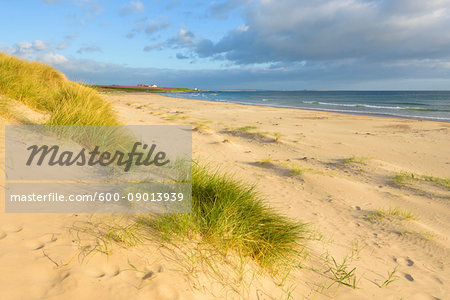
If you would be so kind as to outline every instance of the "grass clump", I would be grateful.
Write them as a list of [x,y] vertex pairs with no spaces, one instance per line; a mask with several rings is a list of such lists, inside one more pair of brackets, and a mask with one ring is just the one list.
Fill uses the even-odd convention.
[[259,128],[256,126],[242,126],[244,127],[234,128],[225,128],[222,132],[224,133],[251,139],[267,142],[274,142],[274,139],[268,137],[269,132],[259,131],[255,131]]
[[278,132],[275,132],[273,133],[274,137],[274,142],[279,142],[283,136],[284,135]]
[[44,64],[37,62],[31,63],[0,52],[0,94],[23,103],[32,108],[51,113],[50,118],[47,123],[49,125],[114,125],[118,123],[109,103],[98,95],[95,90],[74,82],[68,81],[63,74]]
[[253,130],[255,130],[259,127],[253,126],[243,126],[245,127],[241,127],[237,129],[237,131],[244,132],[249,132]]
[[289,172],[289,176],[292,177],[303,175],[305,172],[310,171],[310,169],[304,168],[301,167],[295,164],[294,164],[290,166]]
[[441,178],[430,176],[421,176],[422,180],[430,182],[433,182],[447,189],[448,190],[450,190],[450,178]]
[[[337,263],[333,256],[332,259],[332,263],[333,263],[330,267],[329,271],[331,272],[332,278],[338,285],[342,285],[350,287],[354,289],[358,288],[357,287],[356,282],[357,284],[356,273],[356,267],[350,269],[349,265],[346,258],[343,259],[342,263]],[[330,287],[334,284],[333,282],[333,284],[328,287]]]
[[[68,80],[63,74],[44,64],[37,62],[28,62],[0,52],[0,94],[6,97],[1,98],[11,99],[20,102],[33,109],[50,114],[48,118],[43,125],[119,125],[110,104],[93,89]],[[117,140],[124,144],[125,140],[132,141],[120,130],[108,126],[98,127],[95,132],[83,129],[82,127],[69,129],[60,127],[47,128],[62,136],[67,135],[75,141],[85,146],[100,145],[105,148],[112,147],[117,147]],[[16,113],[3,104],[2,114]]]
[[257,161],[258,164],[262,166],[263,165],[269,164],[273,162],[273,158],[271,157],[267,157],[263,159],[262,159],[259,161]]
[[142,242],[142,238],[139,232],[139,223],[133,223],[135,224],[128,225],[112,224],[107,226],[103,237],[107,240],[111,240],[115,242],[119,243],[125,246],[135,246],[139,243]]
[[386,218],[390,216],[399,218],[402,220],[413,220],[417,221],[419,219],[411,212],[402,210],[398,208],[390,208],[387,210],[377,210],[372,212],[367,215],[366,214],[366,219],[371,222],[375,222]]
[[408,181],[415,178],[415,175],[412,173],[400,172],[402,173],[397,173],[393,178],[392,180],[392,184],[399,187],[404,186],[407,182]]
[[281,262],[287,262],[298,254],[298,249],[306,231],[306,225],[292,221],[285,217],[280,215],[265,205],[253,188],[236,179],[212,171],[198,165],[193,168],[192,199],[192,214],[168,214],[153,216],[148,220],[150,225],[155,228],[165,237],[170,239],[175,236],[182,237],[199,238],[203,242],[209,243],[225,253],[234,250],[241,254],[252,258],[259,262],[261,266],[275,271]]
[[393,178],[392,179],[392,184],[399,187],[407,186],[407,185],[412,183],[415,181],[420,181],[431,182],[436,184],[448,190],[450,190],[450,178],[442,178],[431,176],[424,175],[420,175],[410,172],[412,173],[406,172],[401,172],[396,174],[395,174]]
[[344,159],[339,163],[343,165],[354,164],[358,164],[367,165],[369,160],[369,158],[365,157],[360,157],[353,155],[352,157]]
[[192,124],[196,126],[192,129],[195,131],[210,130],[211,130],[211,127],[209,126],[204,122],[193,122]]
[[393,282],[398,280],[399,278],[399,276],[395,275],[397,271],[398,265],[393,269],[393,271],[392,272],[388,272],[388,277],[380,286],[380,288],[384,288],[386,287]]

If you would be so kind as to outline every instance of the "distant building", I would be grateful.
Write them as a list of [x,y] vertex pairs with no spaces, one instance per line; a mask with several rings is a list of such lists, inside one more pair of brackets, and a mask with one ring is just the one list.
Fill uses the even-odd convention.
[[156,84],[152,84],[151,87],[155,88],[158,87]]
[[141,87],[148,87],[148,85],[144,84],[139,84],[136,86]]

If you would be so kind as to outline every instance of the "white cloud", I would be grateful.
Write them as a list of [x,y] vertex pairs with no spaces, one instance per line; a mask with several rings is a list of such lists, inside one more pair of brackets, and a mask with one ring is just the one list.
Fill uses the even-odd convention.
[[185,29],[181,28],[178,33],[176,37],[174,38],[169,39],[167,42],[168,45],[174,47],[174,48],[185,47],[189,48],[195,45],[195,37],[194,33]]
[[42,51],[47,49],[48,47],[47,43],[44,42],[40,40],[35,40],[33,43],[33,48],[37,51]]
[[261,1],[248,4],[245,8],[246,27],[241,26],[231,31],[216,43],[206,40],[199,42],[197,52],[200,57],[214,57],[219,55],[239,64],[266,63],[283,61],[288,62],[307,60],[317,61],[347,59],[351,58],[381,60],[390,60],[410,58],[442,58],[450,56],[450,4],[450,0],[392,0],[388,1],[370,0],[280,0],[276,1]]
[[152,35],[157,32],[164,29],[168,28],[170,25],[169,23],[163,20],[154,20],[146,18],[145,18],[140,21],[136,23],[133,29],[127,33],[126,37],[129,38],[133,38],[137,33],[144,32],[148,35]]
[[44,56],[37,58],[41,61],[48,64],[55,65],[62,64],[68,62],[68,59],[64,56],[60,54],[54,53],[47,53],[43,55]]
[[120,11],[120,15],[124,16],[128,15],[132,15],[140,13],[144,11],[144,4],[140,1],[131,1],[126,5],[121,7]]
[[19,55],[19,56],[47,50],[48,48],[49,50],[49,45],[46,43],[40,40],[36,40],[32,42],[25,41],[23,42],[18,42],[11,46],[4,49],[7,52],[14,55]]

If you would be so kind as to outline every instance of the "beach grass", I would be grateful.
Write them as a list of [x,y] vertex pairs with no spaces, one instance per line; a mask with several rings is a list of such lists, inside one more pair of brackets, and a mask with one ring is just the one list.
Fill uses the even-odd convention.
[[238,128],[237,131],[244,132],[248,132],[258,129],[258,127],[256,126],[245,126]]
[[234,250],[243,255],[254,258],[263,267],[276,272],[277,267],[295,258],[303,246],[301,242],[305,237],[308,230],[306,225],[289,219],[279,214],[265,204],[254,188],[231,176],[198,165],[193,168],[193,178],[192,189],[193,193],[192,214],[167,214],[151,216],[146,220],[149,226],[159,231],[162,237],[170,240],[174,238],[189,239],[199,239],[203,242],[211,244],[224,253]]
[[[0,52],[0,94],[6,97],[24,104],[35,111],[48,113],[49,117],[44,125],[118,125],[117,118],[109,103],[98,94],[95,90],[74,82],[68,81],[63,74],[44,64],[37,62],[28,62]],[[80,128],[76,130],[59,127],[54,127],[50,130],[57,130],[59,135],[69,134],[75,141],[85,146],[101,145],[105,148],[114,148],[123,143],[126,136],[116,128],[105,126],[96,131],[87,131]],[[5,108],[1,112],[6,113]],[[121,139],[121,143],[116,142]]]
[[369,160],[369,158],[365,157],[360,157],[353,155],[353,156],[342,160],[340,163],[340,164],[345,165],[352,164],[356,164],[367,165]]
[[431,182],[445,189],[450,190],[450,178],[443,178],[431,176],[423,175],[416,174],[411,172],[400,172],[396,174],[395,174],[392,179],[392,184],[395,186],[400,187],[404,187],[410,185],[411,185],[416,181],[420,181]]
[[311,169],[302,167],[296,164],[292,164],[289,168],[289,176],[292,177],[303,175],[305,173],[309,171],[311,171]]
[[284,135],[278,132],[274,132],[273,134],[274,138],[274,142],[279,142]]
[[382,209],[376,210],[366,215],[366,219],[371,222],[375,222],[386,218],[390,216],[399,218],[401,220],[412,220],[417,221],[418,217],[416,216],[411,212],[397,208],[390,208],[386,210]]
[[[264,267],[274,270],[282,263],[294,259],[302,246],[307,226],[283,216],[273,209],[268,207],[252,186],[246,184],[228,174],[221,173],[194,163],[192,171],[192,214],[169,214],[151,215],[138,222],[139,226],[110,226],[103,224],[105,236],[102,240],[119,242],[129,247],[142,241],[135,231],[145,223],[149,230],[154,230],[164,239],[177,237],[184,240],[196,237],[226,253],[232,251],[254,259]],[[115,125],[120,124],[109,103],[105,100],[92,88],[67,80],[63,74],[46,65],[35,62],[31,63],[0,52],[0,95],[4,95],[1,101],[10,98],[20,102],[34,109],[50,113],[50,119],[44,124],[51,125]],[[89,147],[106,138],[103,132],[97,132],[95,136],[80,136],[77,141]],[[108,136],[119,144],[128,142],[128,137],[120,132],[108,132]],[[241,133],[256,129],[252,125],[240,128]],[[8,112],[6,103],[2,112]]]
[[50,125],[116,125],[118,123],[109,103],[98,95],[96,91],[80,84],[67,80],[63,74],[44,64],[37,62],[31,63],[0,52],[0,94],[23,103],[31,108],[43,111],[50,112],[51,116],[47,124]]
[[386,280],[380,285],[380,288],[384,288],[386,287],[395,281],[396,281],[400,278],[397,274],[396,276],[398,265],[390,272],[388,272],[388,276]]
[[273,158],[269,156],[270,157],[266,157],[258,161],[257,160],[257,164],[262,166],[268,164],[272,163],[274,160]]

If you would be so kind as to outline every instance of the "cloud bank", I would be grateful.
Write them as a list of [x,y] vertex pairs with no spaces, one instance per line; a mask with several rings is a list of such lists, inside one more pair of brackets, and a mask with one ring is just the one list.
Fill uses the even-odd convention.
[[199,41],[193,51],[200,57],[221,57],[238,64],[337,60],[348,59],[383,60],[436,58],[449,59],[450,53],[450,0],[392,0],[388,1],[372,0],[318,0],[314,1],[304,0],[263,0],[257,3],[248,3],[245,8],[245,25],[231,31],[216,42],[206,39]]

